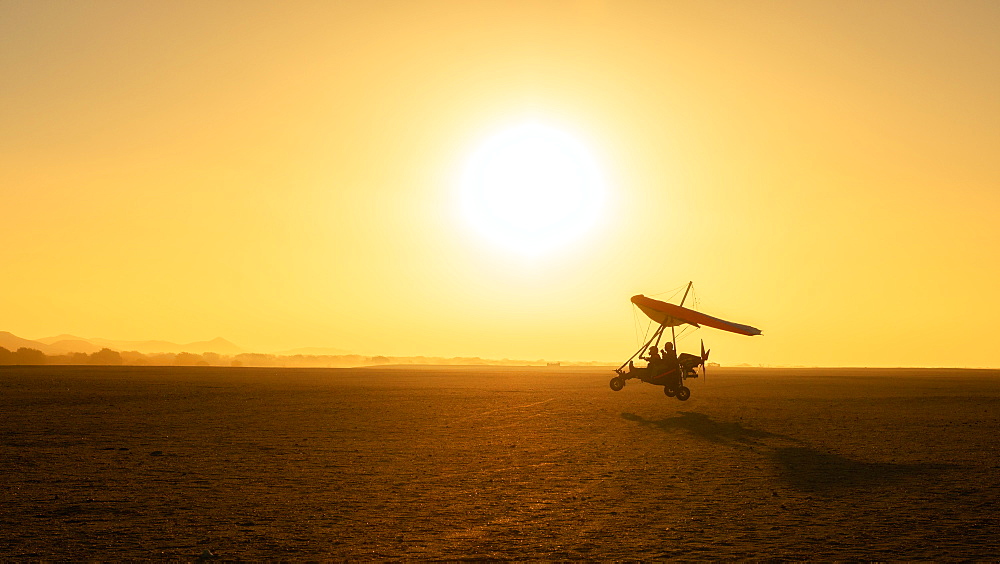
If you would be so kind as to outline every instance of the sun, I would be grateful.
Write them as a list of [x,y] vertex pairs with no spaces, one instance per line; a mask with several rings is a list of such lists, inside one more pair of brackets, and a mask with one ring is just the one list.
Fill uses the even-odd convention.
[[520,254],[536,255],[555,250],[576,240],[595,225],[605,197],[604,181],[596,160],[587,147],[574,137],[560,130],[537,123],[528,123],[507,129],[488,138],[473,152],[464,169],[459,184],[461,215],[472,228],[494,244]]

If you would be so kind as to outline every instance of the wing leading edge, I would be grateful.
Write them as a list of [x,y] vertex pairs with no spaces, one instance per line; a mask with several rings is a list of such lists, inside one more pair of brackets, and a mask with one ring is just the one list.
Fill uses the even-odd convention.
[[671,326],[676,326],[687,323],[696,327],[705,326],[748,336],[761,335],[762,331],[751,326],[730,322],[714,317],[680,306],[649,298],[642,295],[636,295],[631,298],[632,302],[652,320],[662,325]]

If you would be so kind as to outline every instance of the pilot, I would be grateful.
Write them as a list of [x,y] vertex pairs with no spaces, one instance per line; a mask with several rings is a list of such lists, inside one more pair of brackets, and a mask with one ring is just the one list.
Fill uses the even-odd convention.
[[662,361],[658,348],[654,345],[649,347],[649,357],[639,357],[646,361],[651,369],[655,365],[659,365]]

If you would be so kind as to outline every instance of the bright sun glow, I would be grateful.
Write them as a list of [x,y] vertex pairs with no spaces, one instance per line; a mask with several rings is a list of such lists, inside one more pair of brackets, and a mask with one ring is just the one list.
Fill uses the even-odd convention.
[[485,237],[498,245],[520,253],[534,255],[549,251],[575,240],[595,224],[604,198],[605,190],[600,170],[588,149],[576,139],[559,130],[537,124],[526,124],[506,130],[487,139],[471,157],[461,178],[461,211],[464,219]]

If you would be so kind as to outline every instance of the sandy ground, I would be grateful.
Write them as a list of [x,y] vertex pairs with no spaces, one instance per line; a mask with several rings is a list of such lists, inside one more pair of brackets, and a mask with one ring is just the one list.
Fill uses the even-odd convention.
[[0,559],[195,559],[207,549],[226,559],[702,559],[733,558],[939,560],[1000,558],[1000,371],[721,369],[692,384],[693,397],[685,403],[664,396],[660,388],[632,381],[619,393],[608,389],[609,370],[571,369],[365,369],[349,370],[91,367],[0,367]]

